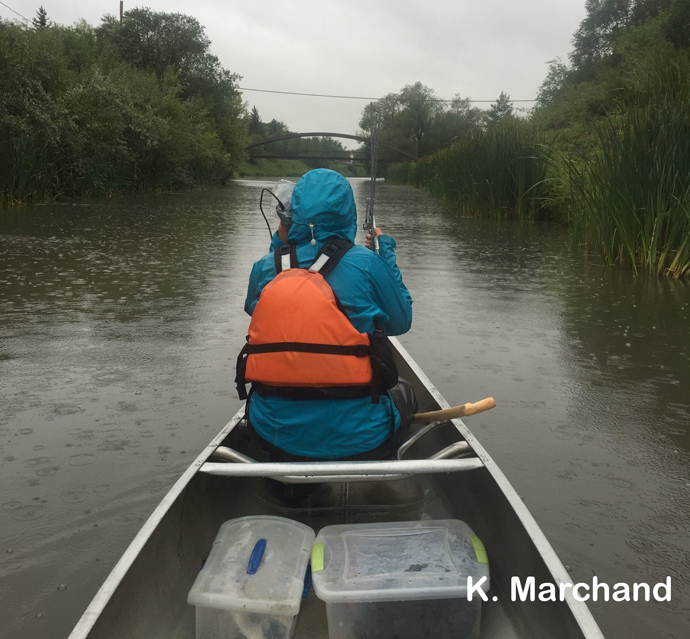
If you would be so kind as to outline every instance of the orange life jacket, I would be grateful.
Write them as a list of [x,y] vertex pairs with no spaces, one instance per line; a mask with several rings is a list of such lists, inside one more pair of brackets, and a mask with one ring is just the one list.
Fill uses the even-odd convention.
[[299,268],[295,245],[286,245],[275,251],[276,277],[264,287],[252,315],[246,344],[238,358],[236,383],[241,400],[247,397],[245,384],[251,381],[253,390],[261,393],[302,399],[370,397],[376,402],[380,393],[387,389],[382,387],[377,356],[372,358],[370,335],[359,332],[351,323],[337,297],[325,278],[352,246],[352,242],[332,237],[326,242],[309,269]]

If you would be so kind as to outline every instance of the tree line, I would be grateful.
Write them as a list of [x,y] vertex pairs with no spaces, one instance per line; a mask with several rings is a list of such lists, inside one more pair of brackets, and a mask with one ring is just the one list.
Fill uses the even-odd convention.
[[228,179],[243,161],[246,136],[245,108],[237,86],[239,76],[223,67],[217,57],[210,52],[210,42],[198,20],[178,13],[160,13],[143,8],[125,12],[122,22],[107,14],[95,28],[83,21],[69,27],[51,24],[42,7],[30,27],[0,20],[0,201],[13,202],[64,196],[102,195],[134,190],[187,188],[205,184],[218,184]]
[[369,104],[364,108],[359,125],[366,134],[370,133],[375,116],[379,117],[381,123],[380,140],[420,157],[424,156],[456,143],[466,134],[478,128],[486,128],[515,113],[510,96],[503,92],[487,111],[473,107],[470,98],[463,98],[458,94],[450,101],[439,98],[433,89],[419,82],[404,86],[399,93],[390,93],[381,99]]
[[[578,243],[599,251],[607,263],[627,265],[637,270],[680,277],[690,275],[690,0],[586,0],[586,16],[573,36],[573,49],[567,62],[553,60],[538,94],[536,107],[524,114],[514,112],[505,94],[486,114],[472,108],[469,103],[459,108],[432,101],[433,93],[418,82],[363,110],[361,128],[368,129],[374,109],[382,113],[382,139],[398,137],[399,143],[418,149],[424,157],[419,163],[394,165],[388,176],[429,188],[466,214],[568,222]],[[422,99],[407,100],[411,92]]]
[[362,167],[327,160],[277,161],[260,158],[267,155],[333,156],[347,154],[341,143],[328,138],[287,140],[252,151],[258,159],[247,163],[246,144],[290,131],[285,123],[274,120],[265,124],[255,107],[248,113],[238,87],[239,75],[223,67],[210,50],[211,42],[197,19],[180,13],[166,13],[140,8],[125,12],[121,21],[107,14],[95,28],[83,21],[68,27],[52,23],[42,6],[29,26],[0,20],[0,202],[26,202],[53,198],[107,195],[132,191],[179,189],[223,184],[235,174],[299,174],[322,165],[349,175],[361,175]]

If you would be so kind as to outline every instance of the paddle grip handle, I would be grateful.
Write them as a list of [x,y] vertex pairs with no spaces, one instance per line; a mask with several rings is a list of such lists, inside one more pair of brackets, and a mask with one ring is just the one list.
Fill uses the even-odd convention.
[[427,422],[448,420],[477,414],[493,408],[497,405],[493,398],[487,398],[475,403],[468,403],[446,409],[424,413],[418,413],[412,416],[412,422]]

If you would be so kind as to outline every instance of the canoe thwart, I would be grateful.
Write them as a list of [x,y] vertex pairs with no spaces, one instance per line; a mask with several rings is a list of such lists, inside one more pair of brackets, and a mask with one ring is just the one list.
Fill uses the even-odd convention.
[[435,459],[419,460],[358,462],[290,462],[246,463],[221,463],[207,462],[199,468],[200,472],[219,476],[238,477],[272,477],[277,478],[289,476],[326,477],[337,475],[355,475],[359,477],[403,474],[410,475],[443,473],[465,471],[481,468],[485,465],[478,457],[466,459]]
[[[466,441],[460,441],[452,444],[432,455],[428,459],[432,460],[445,459],[452,459],[461,455],[464,456],[474,451]],[[427,424],[418,430],[399,447],[397,454],[397,459],[402,460],[406,451],[423,437],[439,426],[448,422],[446,421],[439,421]]]
[[444,421],[435,421],[425,425],[417,431],[400,446],[397,453],[398,460],[402,460],[405,452],[413,445],[423,437],[437,427],[445,423]]
[[439,460],[444,459],[453,459],[462,454],[473,453],[471,446],[465,441],[460,441],[452,444],[431,456],[429,459]]
[[233,449],[225,446],[218,446],[214,451],[209,458],[209,461],[216,462],[214,461],[241,463],[258,463],[256,460]]
[[[317,478],[313,475],[288,475],[280,476],[280,480],[284,483],[292,484],[313,483],[349,483],[379,481],[394,481],[408,478],[412,475],[408,473],[393,473],[380,475],[366,474],[354,474],[332,475]],[[209,463],[219,462],[223,463],[258,464],[258,461],[231,448],[219,445],[209,458]],[[460,455],[474,452],[466,441],[454,443],[431,456],[428,460],[453,459]],[[429,433],[429,424],[422,429]],[[202,467],[202,472],[209,472]]]

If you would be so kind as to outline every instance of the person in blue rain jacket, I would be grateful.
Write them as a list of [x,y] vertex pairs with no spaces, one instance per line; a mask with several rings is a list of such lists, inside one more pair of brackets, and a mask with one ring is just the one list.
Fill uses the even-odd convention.
[[[373,403],[369,397],[350,399],[300,399],[252,394],[249,403],[249,421],[275,461],[299,461],[309,459],[375,459],[391,457],[397,437],[390,435],[393,421],[397,432],[417,408],[409,387],[400,379],[401,384],[380,396],[378,403]],[[270,252],[254,264],[250,277],[244,310],[251,316],[263,289],[276,275],[274,251],[286,241],[295,244],[300,268],[309,268],[327,238],[335,236],[354,242],[357,230],[357,212],[351,185],[339,173],[324,169],[316,169],[307,173],[297,182],[292,195],[292,223],[289,228],[283,223],[273,237]],[[401,335],[410,329],[412,318],[412,300],[396,263],[395,240],[378,229],[379,254],[359,244],[351,248],[325,279],[340,300],[350,321],[359,332],[373,334],[375,322],[380,322],[387,336]]]

